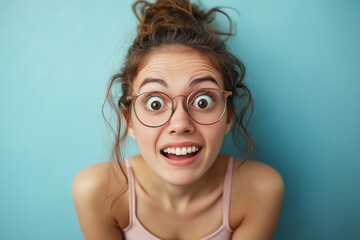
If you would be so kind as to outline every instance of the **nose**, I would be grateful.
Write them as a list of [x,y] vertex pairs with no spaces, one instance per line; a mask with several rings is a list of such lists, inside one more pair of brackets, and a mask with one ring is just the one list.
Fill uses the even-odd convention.
[[[195,128],[193,120],[192,120],[187,111],[186,103],[186,96],[184,96],[180,95],[173,98],[173,106],[174,108],[172,116],[168,123],[167,128],[168,132],[171,134],[188,134],[194,132]],[[182,98],[176,99],[174,98],[179,98],[177,97],[184,97]]]

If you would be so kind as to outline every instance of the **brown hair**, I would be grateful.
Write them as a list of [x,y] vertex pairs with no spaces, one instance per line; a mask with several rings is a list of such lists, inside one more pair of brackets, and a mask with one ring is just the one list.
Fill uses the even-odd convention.
[[[232,35],[232,22],[229,16],[219,8],[213,8],[207,11],[203,11],[197,5],[193,4],[188,0],[158,0],[153,3],[147,1],[137,0],[133,5],[133,10],[139,22],[137,30],[137,35],[129,49],[124,63],[120,71],[112,76],[108,88],[107,99],[117,116],[117,120],[115,132],[115,139],[113,147],[113,155],[124,173],[124,168],[122,160],[124,155],[124,148],[126,141],[128,131],[126,125],[129,121],[130,105],[126,98],[132,94],[132,82],[141,68],[149,54],[152,52],[165,47],[187,47],[195,50],[201,53],[208,58],[213,65],[221,74],[224,82],[225,90],[231,91],[233,94],[229,99],[227,109],[228,107],[229,116],[233,116],[233,122],[232,133],[234,142],[240,149],[241,143],[240,136],[243,133],[247,141],[247,152],[245,159],[249,156],[253,149],[253,142],[246,128],[247,123],[252,113],[252,98],[249,90],[243,82],[245,74],[245,67],[241,61],[227,50],[224,37],[227,38]],[[212,26],[217,13],[223,14],[229,21],[230,27],[228,32],[223,32]],[[118,83],[121,87],[122,95],[116,95],[112,94],[112,90]],[[235,106],[235,98],[239,100]],[[123,119],[125,124],[122,123]]]

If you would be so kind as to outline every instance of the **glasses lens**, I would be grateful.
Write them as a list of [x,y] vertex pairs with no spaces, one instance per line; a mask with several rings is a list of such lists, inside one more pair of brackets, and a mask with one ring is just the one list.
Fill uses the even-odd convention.
[[[226,101],[228,94],[226,97],[223,92],[217,89],[208,89],[201,89],[190,94],[187,98],[187,110],[191,118],[199,124],[209,125],[218,122],[223,116],[226,110]],[[156,127],[164,125],[172,116],[172,98],[161,92],[147,92],[139,95],[135,98],[134,107],[135,114],[140,122],[146,126],[151,127]]]
[[190,116],[197,122],[201,124],[212,124],[220,120],[223,116],[225,112],[226,106],[226,98],[223,93],[219,90],[215,89],[201,89],[201,90],[194,92],[188,97],[188,101],[187,103]]
[[135,101],[134,106],[135,113],[140,122],[141,122],[145,125],[153,127],[160,126],[164,124],[168,121],[171,116],[172,112],[171,107],[172,105],[171,100],[168,96],[163,93],[159,92],[149,92],[138,95]]

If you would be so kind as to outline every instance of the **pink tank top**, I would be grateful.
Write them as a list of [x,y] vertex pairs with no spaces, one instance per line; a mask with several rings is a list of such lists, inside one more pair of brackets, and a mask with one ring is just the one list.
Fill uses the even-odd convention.
[[[131,169],[130,162],[126,161],[129,185],[129,199],[130,221],[129,226],[123,229],[125,240],[161,240],[153,235],[148,231],[145,228],[138,219],[136,215],[135,187],[133,174]],[[230,199],[232,179],[233,160],[234,159],[230,158],[227,169],[224,181],[223,192],[223,222],[221,226],[215,231],[211,234],[201,239],[202,240],[226,240],[231,238],[232,232],[229,222]]]

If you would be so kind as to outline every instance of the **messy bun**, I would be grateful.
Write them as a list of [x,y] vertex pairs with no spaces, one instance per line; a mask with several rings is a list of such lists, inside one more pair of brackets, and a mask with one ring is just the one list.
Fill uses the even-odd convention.
[[[208,28],[214,19],[214,14],[217,12],[225,13],[218,8],[214,8],[207,12],[202,11],[198,6],[190,3],[190,1],[178,0],[160,0],[154,3],[150,3],[146,1],[138,1],[133,4],[133,11],[139,21],[138,30],[138,36],[141,37],[157,30],[157,28],[172,30],[179,29],[187,29],[192,28],[196,31],[200,31],[204,28]],[[231,26],[228,32],[217,31],[214,29],[209,28],[208,30],[222,35],[231,35]]]
[[[249,116],[247,113],[252,111],[252,100],[250,92],[243,82],[245,74],[245,68],[242,62],[235,56],[228,51],[223,36],[232,36],[231,18],[219,8],[213,8],[207,11],[202,10],[198,5],[193,4],[188,0],[159,0],[152,2],[141,0],[137,0],[133,5],[133,11],[139,22],[137,29],[137,34],[133,42],[128,51],[124,64],[119,72],[112,77],[109,85],[107,97],[111,105],[117,114],[117,124],[115,132],[115,140],[113,152],[118,163],[122,166],[123,153],[127,132],[126,125],[129,121],[130,106],[126,98],[132,94],[132,82],[141,68],[148,55],[155,50],[167,47],[175,47],[179,46],[189,48],[199,52],[209,59],[211,63],[221,74],[224,84],[225,90],[232,91],[233,95],[229,99],[227,108],[230,116],[233,116],[233,127],[232,131],[235,144],[240,147],[240,139],[239,135],[244,135],[248,142],[246,158],[251,152],[253,148],[253,144],[250,136],[246,128],[246,124]],[[229,21],[230,28],[226,31],[221,31],[212,25],[217,13],[224,15]],[[117,84],[121,85],[122,95],[112,95],[112,88]],[[235,105],[235,99],[238,99],[236,107]]]

